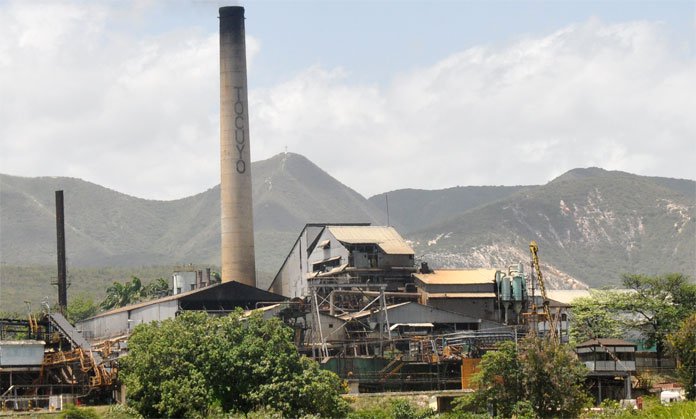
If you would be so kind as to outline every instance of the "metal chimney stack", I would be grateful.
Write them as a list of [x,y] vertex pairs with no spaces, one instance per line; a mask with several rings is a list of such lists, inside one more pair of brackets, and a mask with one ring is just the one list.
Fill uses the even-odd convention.
[[221,161],[221,252],[222,282],[236,281],[256,287],[254,248],[251,166],[250,155],[248,101],[244,17],[244,8],[237,6],[219,8],[220,30],[220,80],[221,120],[220,129]]
[[57,277],[58,293],[58,300],[59,308],[62,313],[66,313],[67,307],[67,276],[66,261],[65,238],[64,211],[64,206],[63,191],[58,189],[55,193],[56,215],[57,250],[57,267],[58,273]]

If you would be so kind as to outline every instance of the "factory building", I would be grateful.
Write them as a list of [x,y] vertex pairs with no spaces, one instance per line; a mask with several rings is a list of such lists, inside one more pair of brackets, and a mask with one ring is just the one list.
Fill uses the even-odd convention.
[[420,272],[414,273],[415,285],[420,296],[420,303],[445,310],[492,321],[498,321],[498,314],[496,310],[497,295],[495,285],[496,269],[455,270],[439,269],[435,271],[427,269],[424,273],[422,268]]
[[129,335],[136,325],[173,318],[182,311],[205,311],[212,314],[223,314],[228,313],[238,308],[249,310],[254,309],[285,300],[284,297],[244,284],[232,281],[218,284],[158,299],[130,305],[105,312],[79,322],[76,326],[86,339],[93,340],[102,340]]
[[[400,339],[418,335],[442,335],[464,330],[482,330],[500,327],[499,323],[444,310],[434,307],[423,305],[416,302],[405,302],[385,307],[390,324],[388,333],[392,339]],[[352,330],[355,337],[362,335],[370,337],[377,337],[381,320],[381,312],[374,310],[364,310],[357,312],[343,315],[339,318],[350,323],[348,327]],[[386,326],[382,332],[387,333]]]
[[313,283],[327,282],[342,283],[385,283],[388,291],[403,291],[407,284],[412,283],[411,273],[415,272],[414,263],[414,251],[393,227],[377,226],[362,224],[306,224],[269,288],[273,292],[291,298],[300,298],[311,294],[309,285]]
[[631,399],[631,377],[636,371],[636,344],[619,339],[605,339],[588,340],[577,345],[576,350],[579,359],[588,368],[587,381],[587,387],[592,389],[598,405],[605,399]]

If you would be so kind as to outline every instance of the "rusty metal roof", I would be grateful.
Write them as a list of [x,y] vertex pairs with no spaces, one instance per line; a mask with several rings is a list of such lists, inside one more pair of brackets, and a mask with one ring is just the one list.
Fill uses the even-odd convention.
[[392,254],[403,255],[414,254],[414,250],[408,244],[393,227],[377,226],[329,226],[328,229],[335,238],[341,242],[349,244],[374,244],[378,246],[387,254]]
[[416,278],[426,284],[437,285],[449,285],[472,284],[483,284],[494,283],[496,269],[487,269],[451,270],[439,269],[431,273],[419,273],[413,274]]

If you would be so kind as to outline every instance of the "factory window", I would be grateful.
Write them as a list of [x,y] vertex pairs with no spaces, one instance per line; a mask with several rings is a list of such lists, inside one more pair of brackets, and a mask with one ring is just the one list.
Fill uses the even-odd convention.
[[618,352],[616,355],[619,360],[622,361],[635,361],[635,353],[633,352]]

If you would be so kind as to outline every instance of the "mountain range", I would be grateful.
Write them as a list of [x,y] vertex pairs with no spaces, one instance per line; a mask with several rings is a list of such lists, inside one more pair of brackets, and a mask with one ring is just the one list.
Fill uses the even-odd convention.
[[[305,223],[369,222],[377,225],[392,224],[412,243],[418,260],[428,262],[431,267],[503,267],[517,262],[529,262],[529,242],[536,239],[551,288],[577,288],[618,284],[623,273],[657,274],[671,272],[696,273],[696,184],[693,180],[647,177],[596,168],[574,169],[543,185],[511,186],[465,186],[432,191],[411,189],[393,191],[367,199],[344,185],[301,155],[286,152],[252,165],[255,234],[259,287],[268,285]],[[219,185],[191,197],[170,201],[138,199],[79,179],[60,177],[27,178],[0,174],[0,262],[5,266],[55,266],[55,190],[64,190],[68,265],[74,267],[132,267],[186,264],[217,265],[219,261],[220,222]]]

